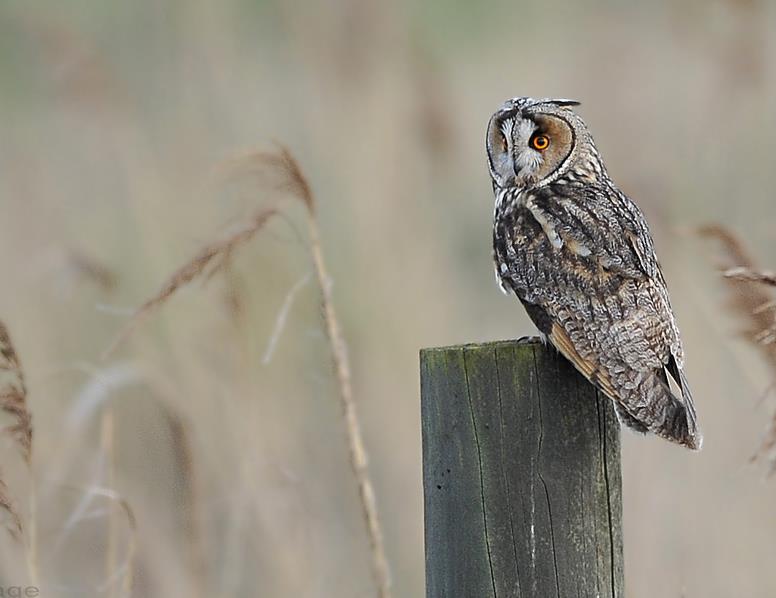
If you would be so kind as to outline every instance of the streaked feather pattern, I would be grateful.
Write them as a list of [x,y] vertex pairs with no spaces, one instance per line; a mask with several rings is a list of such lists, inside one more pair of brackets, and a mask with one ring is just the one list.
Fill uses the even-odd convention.
[[[488,147],[496,203],[493,242],[497,277],[502,287],[517,294],[538,328],[573,365],[615,402],[621,422],[640,432],[648,431],[693,449],[700,449],[701,439],[694,405],[683,370],[683,350],[664,279],[656,257],[650,232],[641,211],[610,179],[584,122],[565,104],[520,97],[507,103],[490,121]],[[557,140],[554,153],[532,170],[525,173],[520,153],[538,154],[527,145],[525,130],[543,132]],[[507,171],[491,138],[493,126],[504,128],[503,119],[514,119],[507,130],[523,132],[507,141],[509,154],[516,157]],[[669,375],[676,382],[677,392],[672,392]],[[571,135],[561,129],[569,126]]]

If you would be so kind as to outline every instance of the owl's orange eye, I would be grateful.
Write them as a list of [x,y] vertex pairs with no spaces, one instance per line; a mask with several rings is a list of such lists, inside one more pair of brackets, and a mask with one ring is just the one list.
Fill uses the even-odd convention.
[[535,149],[541,151],[545,150],[549,146],[550,142],[549,138],[545,135],[540,134],[532,137],[530,141],[531,146]]

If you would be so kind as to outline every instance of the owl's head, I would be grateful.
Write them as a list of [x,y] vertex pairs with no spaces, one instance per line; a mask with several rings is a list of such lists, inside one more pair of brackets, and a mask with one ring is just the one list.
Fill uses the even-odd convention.
[[491,177],[495,186],[500,189],[515,188],[521,190],[543,186],[561,177],[582,160],[586,163],[592,157],[599,164],[598,156],[584,122],[572,110],[579,102],[566,99],[537,99],[521,97],[508,100],[490,119],[487,132],[486,145]]

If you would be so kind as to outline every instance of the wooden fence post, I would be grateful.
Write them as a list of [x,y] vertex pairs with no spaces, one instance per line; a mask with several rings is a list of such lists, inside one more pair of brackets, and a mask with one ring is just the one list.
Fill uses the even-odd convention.
[[552,349],[534,339],[426,349],[420,353],[427,598],[620,598],[624,597],[619,425],[609,400],[598,393],[572,366]]

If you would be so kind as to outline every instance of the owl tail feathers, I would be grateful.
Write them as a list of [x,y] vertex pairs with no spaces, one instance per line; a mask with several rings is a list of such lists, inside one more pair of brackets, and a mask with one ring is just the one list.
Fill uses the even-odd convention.
[[691,395],[684,376],[680,375],[681,399],[673,394],[663,371],[643,381],[639,388],[630,396],[628,401],[615,402],[617,415],[621,422],[636,431],[643,433],[649,431],[659,436],[693,450],[700,450],[703,438],[697,423],[697,417]]
[[700,450],[703,440],[695,422],[694,413],[682,402],[673,397],[673,403],[665,410],[665,419],[659,424],[654,432],[663,437],[693,450]]

